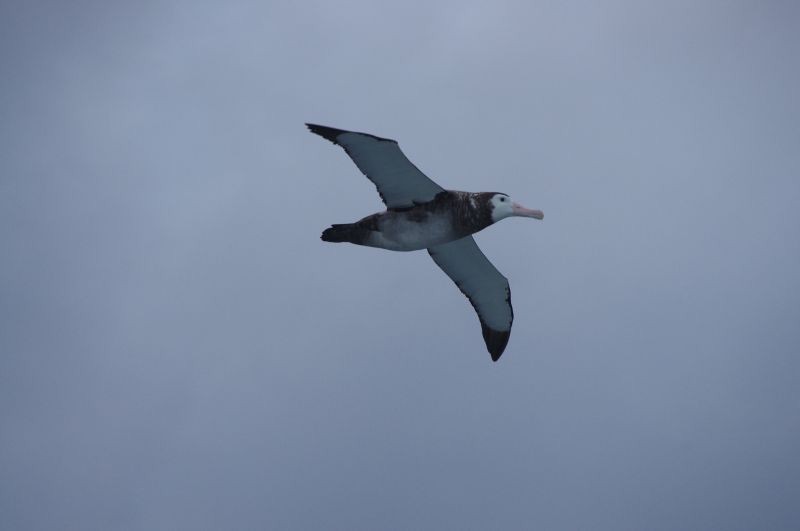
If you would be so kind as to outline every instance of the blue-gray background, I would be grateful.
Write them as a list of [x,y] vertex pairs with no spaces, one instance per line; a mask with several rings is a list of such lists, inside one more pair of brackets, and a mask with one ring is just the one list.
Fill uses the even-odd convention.
[[[0,244],[0,526],[4,529],[704,529],[799,529],[800,525],[800,67],[800,11],[794,1],[622,2],[19,2],[0,7]],[[502,191],[547,214],[544,221],[509,219],[477,236],[480,246],[511,282],[517,319],[510,343],[500,363],[490,363],[472,308],[424,252],[404,254],[320,242],[321,229],[381,209],[378,196],[341,150],[304,130],[305,120],[397,138],[414,163],[447,188]]]

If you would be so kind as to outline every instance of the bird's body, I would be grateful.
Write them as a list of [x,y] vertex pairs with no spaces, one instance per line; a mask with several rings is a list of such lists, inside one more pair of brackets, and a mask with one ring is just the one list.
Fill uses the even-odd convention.
[[512,201],[506,194],[490,192],[475,193],[445,190],[420,172],[403,154],[394,140],[307,123],[311,131],[342,147],[366,176],[374,182],[387,208],[353,223],[335,224],[323,232],[321,238],[329,242],[344,242],[396,251],[410,251],[426,249],[434,260],[468,298],[478,314],[487,348],[495,362],[500,356],[508,343],[513,316],[508,282],[481,252],[471,235],[506,217],[517,216],[543,219],[542,211],[528,209]]
[[444,191],[437,194],[433,200],[409,208],[391,209],[368,216],[352,224],[335,225],[323,233],[322,239],[326,241],[347,241],[351,243],[397,251],[411,251],[425,249],[462,238],[478,232],[492,223],[490,213],[486,204],[494,193],[473,193],[457,191]]

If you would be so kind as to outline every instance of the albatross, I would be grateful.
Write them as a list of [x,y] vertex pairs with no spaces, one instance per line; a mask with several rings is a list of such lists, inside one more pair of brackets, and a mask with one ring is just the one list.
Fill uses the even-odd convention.
[[385,211],[372,214],[352,223],[334,224],[322,233],[321,240],[328,242],[344,242],[396,251],[410,251],[426,249],[434,261],[452,280],[471,303],[479,318],[485,343],[493,361],[497,361],[507,346],[513,320],[509,283],[480,250],[472,235],[501,220],[513,216],[543,219],[543,211],[525,208],[504,193],[490,192],[470,192],[446,190],[422,173],[402,152],[397,141],[369,134],[306,123],[310,131],[343,148],[362,173],[374,184],[386,207]]

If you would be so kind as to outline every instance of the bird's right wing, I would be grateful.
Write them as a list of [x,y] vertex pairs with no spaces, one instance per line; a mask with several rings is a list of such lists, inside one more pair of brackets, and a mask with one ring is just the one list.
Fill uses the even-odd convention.
[[444,189],[426,176],[403,154],[395,140],[387,139],[364,133],[352,132],[314,124],[306,124],[310,131],[342,147],[365,176],[374,183],[383,201],[388,208],[408,208],[420,203],[428,202]]
[[479,317],[485,342],[493,361],[497,361],[503,352],[509,340],[513,317],[513,310],[510,298],[510,289],[508,281],[493,265],[480,250],[472,235],[464,238],[429,248],[428,252],[439,267],[450,277],[469,300]]

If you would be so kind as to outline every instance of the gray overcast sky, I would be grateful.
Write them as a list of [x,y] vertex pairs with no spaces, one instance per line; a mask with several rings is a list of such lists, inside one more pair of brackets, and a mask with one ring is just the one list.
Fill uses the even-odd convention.
[[[123,530],[312,529],[784,530],[800,528],[800,70],[800,9],[792,1],[564,2],[3,2],[0,8],[0,523],[2,529]],[[471,306],[424,252],[402,254],[319,241],[321,229],[382,209],[378,196],[341,150],[304,130],[305,120],[396,138],[414,163],[447,189],[502,191],[547,215],[543,222],[509,219],[477,235],[480,246],[512,284],[516,319],[508,349],[497,365],[489,361]]]

